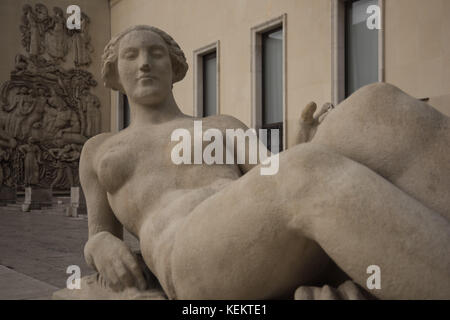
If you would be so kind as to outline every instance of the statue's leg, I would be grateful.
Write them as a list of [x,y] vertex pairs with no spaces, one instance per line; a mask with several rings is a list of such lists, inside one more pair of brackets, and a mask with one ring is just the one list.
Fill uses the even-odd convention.
[[450,199],[449,194],[450,184],[450,119],[425,103],[410,96],[392,85],[381,83],[376,83],[362,88],[337,106],[325,119],[319,126],[312,143],[328,147],[336,152],[370,168],[431,209],[450,219]]
[[[289,225],[317,242],[336,263],[356,282],[365,288],[371,274],[367,273],[368,266],[375,265],[381,268],[381,289],[369,292],[380,298],[413,299],[440,298],[450,299],[450,257],[449,253],[450,235],[450,225],[447,219],[426,207],[371,170],[347,158],[313,145],[293,148],[280,157],[280,179],[283,179],[281,193],[285,195],[287,208],[293,217]],[[308,183],[300,182],[301,187],[293,188],[298,191],[299,201],[294,200],[295,195],[289,191],[302,177]]]
[[261,177],[258,166],[200,204],[177,230],[171,258],[166,263],[170,280],[162,280],[162,284],[170,298],[183,298],[254,299],[275,297],[292,292],[300,285],[307,285],[319,276],[327,261],[319,247],[307,238],[314,239],[353,280],[364,287],[370,274],[366,274],[368,266],[377,265],[381,270],[381,289],[369,292],[380,298],[412,299],[417,298],[449,298],[450,258],[448,251],[450,240],[450,227],[447,220],[424,206],[369,169],[347,158],[311,144],[305,144],[290,149],[280,155],[280,169],[278,175]]

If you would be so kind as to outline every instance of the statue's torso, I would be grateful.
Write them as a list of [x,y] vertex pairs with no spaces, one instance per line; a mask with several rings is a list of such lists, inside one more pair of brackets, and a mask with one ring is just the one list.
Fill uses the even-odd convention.
[[[193,127],[194,123],[192,118],[183,118],[162,124],[154,124],[138,127],[128,128],[109,138],[103,142],[97,151],[94,160],[95,170],[100,183],[107,192],[109,203],[115,215],[127,230],[138,236],[144,224],[151,224],[153,232],[152,238],[156,243],[163,238],[171,238],[165,233],[174,231],[170,226],[181,221],[202,201],[219,190],[229,182],[240,177],[241,173],[237,165],[174,164],[171,159],[172,149],[179,141],[171,142],[171,135],[174,130],[180,128],[189,129],[193,138]],[[212,120],[203,119],[203,127],[215,127],[220,124]],[[190,154],[194,155],[194,144],[192,139]],[[203,147],[210,143],[205,141]]]

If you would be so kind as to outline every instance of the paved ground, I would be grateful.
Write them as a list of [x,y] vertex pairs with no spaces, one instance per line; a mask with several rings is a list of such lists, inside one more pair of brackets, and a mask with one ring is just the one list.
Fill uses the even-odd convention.
[[58,288],[57,288],[46,283],[20,273],[0,265],[0,300],[47,300],[51,298],[53,294]]
[[[65,288],[67,277],[66,270],[69,265],[76,265],[80,267],[82,276],[94,273],[86,264],[83,257],[83,248],[88,236],[87,227],[87,220],[78,219],[66,217],[60,212],[49,210],[43,212],[23,213],[16,208],[0,207],[0,265],[54,287]],[[137,248],[137,241],[130,235],[126,233],[125,238],[127,243],[133,248]],[[17,274],[9,273],[3,268],[0,277],[8,277],[17,282]],[[0,285],[0,296],[4,296],[7,287]],[[31,289],[24,284],[24,292]]]

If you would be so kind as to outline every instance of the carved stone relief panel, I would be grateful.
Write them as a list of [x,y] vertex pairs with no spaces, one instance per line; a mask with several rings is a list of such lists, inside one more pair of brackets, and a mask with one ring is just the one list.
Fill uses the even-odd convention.
[[[25,53],[18,53],[15,57],[15,68],[11,72],[10,78],[0,86],[0,185],[21,189],[27,186],[36,186],[58,190],[68,190],[79,183],[78,166],[82,146],[87,139],[99,133],[101,129],[100,101],[90,90],[97,85],[91,73],[84,69],[90,65],[93,50],[90,44],[89,27],[89,17],[83,12],[80,30],[67,30],[66,25],[66,17],[62,8],[54,7],[51,13],[45,5],[36,3],[35,7],[26,4],[22,9],[22,21],[20,27]],[[69,55],[74,68],[65,68],[62,64],[67,61]]]

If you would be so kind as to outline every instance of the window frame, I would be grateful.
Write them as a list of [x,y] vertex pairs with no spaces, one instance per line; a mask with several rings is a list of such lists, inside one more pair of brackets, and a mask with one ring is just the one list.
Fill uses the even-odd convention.
[[[332,0],[331,17],[331,36],[332,59],[331,63],[332,69],[331,75],[332,77],[331,81],[332,85],[331,91],[333,104],[337,105],[341,102],[346,99],[346,14],[346,4],[355,0]],[[385,82],[385,0],[378,0],[378,6],[380,7],[381,19],[380,23],[381,27],[378,31],[378,82]]]
[[286,65],[287,61],[287,14],[285,13],[282,15],[257,25],[251,28],[251,91],[251,127],[258,131],[263,127],[263,97],[262,93],[263,83],[263,74],[262,55],[263,51],[262,44],[262,40],[263,34],[281,28],[283,37],[282,52],[282,104],[283,118],[282,123],[283,129],[280,133],[282,138],[282,148],[280,148],[280,152],[287,149],[287,121],[286,117],[287,111],[287,101],[286,97],[287,79]]
[[203,65],[203,57],[213,52],[217,53],[216,54],[216,114],[219,115],[220,113],[220,41],[218,40],[214,42],[193,51],[194,80],[194,84],[193,91],[194,89],[193,113],[194,117],[203,117],[204,110],[203,109]]

